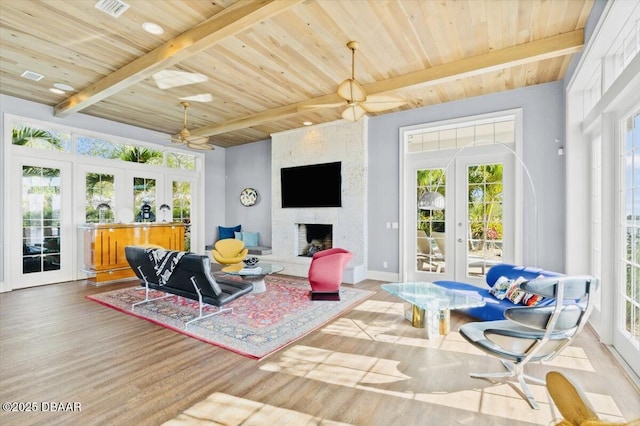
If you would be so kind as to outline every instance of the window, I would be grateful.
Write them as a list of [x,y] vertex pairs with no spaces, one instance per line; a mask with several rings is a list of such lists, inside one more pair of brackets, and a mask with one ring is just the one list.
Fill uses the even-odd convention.
[[163,163],[163,153],[162,151],[149,148],[144,148],[136,146],[122,145],[115,150],[116,157],[123,161],[148,164],[161,166]]
[[22,170],[22,214],[23,254],[23,274],[27,274],[60,269],[60,209],[61,201],[60,192],[61,182],[59,169],[51,168],[24,166]]
[[152,222],[156,221],[156,193],[155,189],[156,185],[156,180],[142,177],[133,177],[133,184],[134,206],[142,206],[141,210],[137,215],[135,221],[138,222]]
[[86,189],[86,203],[85,207],[86,215],[85,214],[86,223],[101,223],[114,222],[114,212],[116,211],[115,198],[114,175],[110,174],[87,173],[85,177]]
[[185,170],[196,170],[196,156],[188,153],[180,153],[119,142],[115,140],[66,131],[55,130],[38,125],[20,122],[16,122],[11,125],[12,133],[12,144],[35,149],[59,151],[69,153],[73,152],[72,147],[72,140],[75,140],[75,153],[84,156],[105,159],[113,159],[157,166],[162,166],[166,163],[166,167]]
[[172,186],[172,197],[173,201],[172,216],[174,222],[179,222],[185,224],[185,250],[189,251],[190,249],[191,233],[190,235],[191,227],[191,183],[187,181],[173,181]]
[[624,174],[622,189],[624,204],[624,223],[625,227],[622,231],[625,236],[625,251],[623,260],[625,272],[623,284],[620,288],[621,308],[624,313],[624,323],[621,328],[622,332],[627,334],[629,339],[637,349],[640,349],[640,110],[625,120],[623,147],[620,163]]
[[167,158],[167,167],[189,170],[195,170],[195,157],[194,155],[178,153],[169,152],[166,154]]
[[12,144],[36,149],[66,152],[70,152],[71,142],[70,134],[53,130],[32,126],[25,124],[14,124],[12,127]]
[[115,157],[116,146],[112,142],[102,139],[79,135],[76,139],[76,152],[81,155],[85,155],[94,157],[110,159]]
[[506,115],[455,124],[423,128],[408,132],[407,152],[414,153],[444,150],[456,148],[460,149],[471,145],[475,146],[497,144],[513,144],[515,140],[515,115]]

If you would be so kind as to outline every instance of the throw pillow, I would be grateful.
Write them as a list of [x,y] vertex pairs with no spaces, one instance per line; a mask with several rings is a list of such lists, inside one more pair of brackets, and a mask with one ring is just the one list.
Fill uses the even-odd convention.
[[535,306],[542,298],[542,297],[536,294],[529,293],[525,293],[523,297],[519,303],[525,306]]
[[258,246],[259,234],[258,232],[242,232],[242,240],[245,244],[245,247],[254,247]]
[[235,239],[242,240],[243,240],[242,235],[244,233],[240,232],[234,232]]
[[[530,293],[525,293],[520,303],[521,304],[525,306],[534,306],[538,303],[543,299],[543,297],[539,295]],[[544,276],[543,275],[539,275],[536,279],[544,278]]]
[[518,287],[521,285],[519,284],[527,280],[525,278],[520,277],[514,281],[510,286],[506,294],[506,298],[512,302],[512,303],[516,304],[520,303],[526,292],[525,292]]
[[504,276],[500,276],[496,281],[489,291],[489,293],[499,300],[504,300],[507,291],[513,282]]
[[241,230],[241,225],[238,225],[234,227],[228,227],[218,226],[218,240],[226,239],[231,238],[235,238],[235,232],[240,232]]

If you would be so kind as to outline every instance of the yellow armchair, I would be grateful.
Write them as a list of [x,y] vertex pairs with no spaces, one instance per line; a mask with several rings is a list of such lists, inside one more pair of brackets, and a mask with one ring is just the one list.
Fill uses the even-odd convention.
[[248,255],[248,250],[245,246],[243,240],[233,239],[224,239],[216,242],[212,251],[213,258],[220,264],[236,264],[241,262]]

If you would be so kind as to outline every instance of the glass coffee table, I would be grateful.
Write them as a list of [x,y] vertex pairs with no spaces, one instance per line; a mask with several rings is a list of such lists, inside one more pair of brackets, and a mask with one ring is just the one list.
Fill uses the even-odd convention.
[[420,328],[426,328],[428,338],[439,334],[443,335],[449,333],[450,315],[450,310],[482,306],[486,303],[479,297],[449,290],[429,282],[410,282],[402,283],[381,284],[382,289],[412,304],[412,326]]
[[[259,262],[255,268],[247,268],[243,263],[226,266],[221,269],[222,273],[241,277],[245,281],[251,282],[253,285],[253,293],[261,293],[266,291],[266,287],[264,279],[266,275],[280,272],[284,270],[284,266]],[[220,277],[216,277],[217,281]]]

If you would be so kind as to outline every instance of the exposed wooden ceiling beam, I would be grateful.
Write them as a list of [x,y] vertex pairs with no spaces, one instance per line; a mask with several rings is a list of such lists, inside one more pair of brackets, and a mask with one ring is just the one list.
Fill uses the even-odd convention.
[[[580,29],[574,31],[499,50],[449,63],[444,64],[385,80],[364,85],[365,92],[369,95],[374,95],[415,86],[429,86],[493,71],[575,53],[581,51],[584,45],[584,31]],[[267,122],[285,118],[297,114],[313,105],[333,103],[345,101],[335,94],[330,94],[255,114],[239,119],[191,130],[191,134],[195,136],[212,136],[262,124]]]
[[54,107],[54,116],[63,117],[72,112],[77,112],[133,85],[151,76],[158,71],[165,69],[186,59],[230,36],[234,35],[299,3],[304,0],[255,0],[238,2],[198,25],[160,46],[63,101]]
[[580,29],[574,31],[499,50],[422,70],[394,78],[369,84],[363,86],[368,95],[402,89],[414,86],[436,85],[462,78],[466,78],[493,71],[575,53],[581,51],[584,46],[584,31]]

